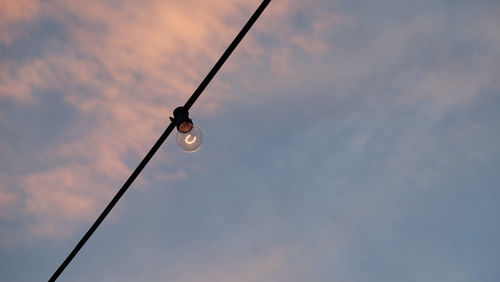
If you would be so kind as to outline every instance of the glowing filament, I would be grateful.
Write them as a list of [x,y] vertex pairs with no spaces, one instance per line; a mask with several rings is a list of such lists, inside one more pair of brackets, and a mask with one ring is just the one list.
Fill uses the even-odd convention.
[[[193,125],[189,133],[185,133],[180,130],[177,132],[176,141],[179,146],[184,150],[188,152],[193,152],[197,150],[198,150],[201,145],[203,138],[203,136],[201,130],[197,127]],[[0,0],[1,3],[2,0]]]
[[[192,136],[189,134],[188,134],[185,139],[184,142],[190,145],[196,142],[196,136]],[[191,138],[191,140],[188,139]]]

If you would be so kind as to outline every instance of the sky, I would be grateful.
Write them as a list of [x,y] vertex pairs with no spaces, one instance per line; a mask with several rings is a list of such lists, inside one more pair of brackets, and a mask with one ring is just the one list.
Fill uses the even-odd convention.
[[[189,113],[204,135],[203,145],[196,153],[184,153],[170,136],[129,190],[61,276],[58,281],[204,281],[208,282],[301,281],[391,281],[492,282],[500,280],[500,204],[500,1],[425,0],[419,1],[273,0]],[[77,0],[0,0],[0,281],[47,281],[168,125],[174,108],[183,105],[259,4],[258,0],[128,0],[81,1]]]

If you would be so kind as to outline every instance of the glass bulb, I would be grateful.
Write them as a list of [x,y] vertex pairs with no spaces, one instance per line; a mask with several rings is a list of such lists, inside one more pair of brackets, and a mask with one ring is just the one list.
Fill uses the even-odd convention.
[[184,133],[180,131],[177,132],[176,141],[179,146],[184,150],[188,152],[193,152],[199,149],[202,143],[203,137],[201,130],[197,127],[193,125],[191,130],[188,132]]

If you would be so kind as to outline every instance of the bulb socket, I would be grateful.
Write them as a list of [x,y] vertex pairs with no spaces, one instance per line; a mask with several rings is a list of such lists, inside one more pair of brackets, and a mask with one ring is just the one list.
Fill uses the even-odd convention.
[[191,131],[193,127],[193,123],[191,119],[189,118],[189,114],[187,110],[183,107],[179,107],[175,109],[173,113],[174,117],[173,119],[169,118],[176,123],[176,126],[178,131],[183,133],[187,133]]

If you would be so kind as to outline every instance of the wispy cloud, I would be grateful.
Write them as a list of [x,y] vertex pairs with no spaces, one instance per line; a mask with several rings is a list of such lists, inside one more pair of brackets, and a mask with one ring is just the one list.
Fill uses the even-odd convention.
[[[186,260],[180,260],[177,265],[171,268],[170,273],[165,273],[164,275],[176,281],[188,281],[199,280],[202,276],[204,281],[236,281],[249,282],[260,281],[268,279],[281,279],[289,276],[287,272],[282,271],[288,260],[289,250],[284,247],[274,247],[259,252],[253,255],[242,255],[238,257],[228,256],[221,254],[217,254],[217,261],[207,257],[200,258],[192,257],[185,257]],[[153,281],[162,281],[161,279],[149,277]]]
[[0,174],[0,218],[10,218],[12,215],[13,210],[19,199],[18,194],[14,193],[7,188],[6,177],[5,175]]
[[[3,22],[2,38],[9,38],[8,44],[15,43],[12,33],[22,22],[28,26],[39,25],[38,29],[47,29],[49,35],[56,25],[58,30],[41,54],[26,58],[7,57],[1,64],[0,97],[18,103],[38,103],[48,93],[55,93],[77,113],[78,118],[71,121],[53,143],[40,149],[39,158],[44,160],[39,167],[32,167],[10,180],[23,190],[17,192],[22,201],[23,215],[33,219],[35,235],[56,236],[74,222],[96,213],[98,203],[113,190],[106,188],[123,180],[132,169],[126,160],[139,158],[151,143],[151,139],[163,129],[174,106],[184,102],[246,20],[257,4],[244,1],[187,1],[174,3],[162,1],[129,1],[116,6],[116,2],[47,1],[42,4],[36,1],[8,2],[8,7],[13,15]],[[213,113],[220,101],[228,98],[217,90],[196,108],[201,115]],[[256,39],[248,39],[242,51],[255,58],[264,56],[263,48]],[[296,5],[289,1],[275,5],[277,17],[267,16],[263,20],[276,22],[289,16],[282,11]],[[280,50],[273,51],[273,66],[283,71],[287,63]],[[323,48],[324,44],[307,45],[304,38],[295,37],[296,44],[313,52]],[[23,39],[29,44],[35,44],[28,36]],[[258,27],[256,33],[266,29]],[[229,71],[235,71],[234,63]]]
[[25,26],[30,24],[29,23],[37,18],[40,4],[38,0],[5,0],[0,3],[0,43],[9,44],[23,35],[26,36],[28,33]]
[[[499,150],[498,111],[500,40],[499,4],[493,1],[398,1],[364,2],[320,0],[314,1],[274,0],[193,108],[193,116],[207,125],[206,146],[198,153],[180,157],[174,146],[166,145],[133,186],[143,192],[123,199],[127,209],[117,208],[99,238],[85,247],[96,256],[78,257],[87,262],[67,273],[74,281],[88,280],[89,268],[113,261],[118,274],[102,268],[93,277],[107,277],[112,280],[183,281],[263,281],[358,281],[363,280],[400,281],[412,274],[425,280],[455,281],[459,278],[497,277],[495,247],[484,239],[499,237],[495,223]],[[51,254],[66,254],[66,239],[94,219],[167,124],[173,108],[184,102],[261,1],[172,1],[129,1],[25,0],[0,3],[0,260],[0,280],[11,281],[24,270],[10,265],[28,265],[18,250],[24,250],[40,269],[41,262],[60,263]],[[50,271],[49,266],[43,271],[33,270],[28,276]]]

